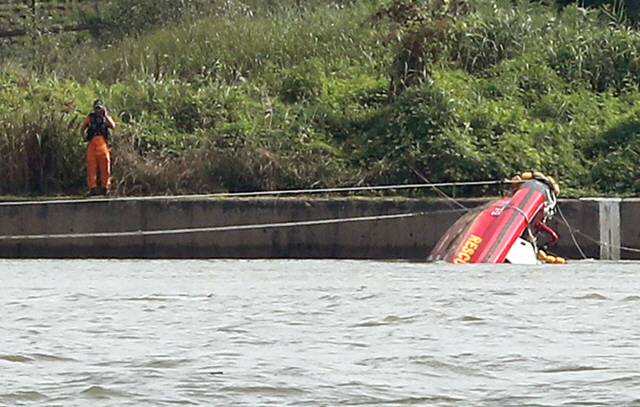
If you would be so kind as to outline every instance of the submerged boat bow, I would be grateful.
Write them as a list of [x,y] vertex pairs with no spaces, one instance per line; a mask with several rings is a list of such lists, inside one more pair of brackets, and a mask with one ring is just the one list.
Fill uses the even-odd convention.
[[526,172],[513,178],[511,188],[508,194],[483,206],[470,211],[455,222],[441,238],[427,259],[431,261],[443,261],[455,263],[495,263],[534,264],[539,262],[564,263],[563,258],[548,255],[539,249],[539,237],[542,233],[547,236],[544,245],[551,245],[558,239],[558,235],[547,225],[547,221],[555,214],[559,189],[557,182],[551,177],[538,172]]

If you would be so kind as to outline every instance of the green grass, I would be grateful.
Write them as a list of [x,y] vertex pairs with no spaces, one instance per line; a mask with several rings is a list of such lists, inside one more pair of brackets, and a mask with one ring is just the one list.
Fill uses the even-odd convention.
[[[640,191],[640,133],[637,89],[640,83],[640,33],[615,22],[605,13],[570,6],[562,12],[537,3],[480,0],[469,4],[459,0],[440,5],[435,2],[354,0],[335,3],[274,1],[269,3],[255,1],[201,9],[195,1],[179,18],[168,14],[162,26],[133,32],[105,46],[104,38],[83,34],[31,37],[22,48],[0,48],[5,57],[0,76],[0,150],[6,158],[0,165],[0,194],[74,194],[84,190],[83,145],[78,127],[95,97],[105,99],[119,123],[113,142],[115,188],[126,194],[177,193],[421,182],[420,174],[434,181],[501,179],[526,170],[540,170],[554,176],[570,194],[637,195]],[[467,196],[484,192],[467,189]]]

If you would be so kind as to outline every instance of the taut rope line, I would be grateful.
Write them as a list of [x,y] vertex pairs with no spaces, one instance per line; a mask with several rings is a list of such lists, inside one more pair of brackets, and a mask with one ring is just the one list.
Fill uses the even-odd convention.
[[[210,227],[172,229],[158,230],[146,230],[111,232],[74,233],[56,234],[22,235],[0,235],[0,241],[46,240],[55,239],[102,238],[136,236],[152,236],[186,234],[261,229],[287,227],[323,225],[353,222],[358,222],[397,219],[414,217],[440,213],[469,211],[468,208],[442,211],[406,213],[336,219],[329,219],[261,224],[220,226]],[[491,180],[489,181],[472,181],[370,186],[288,190],[262,191],[184,195],[168,195],[137,197],[96,198],[88,200],[80,199],[64,199],[0,202],[0,206],[10,206],[99,202],[155,200],[159,199],[170,200],[218,198],[235,198],[330,193],[366,191],[377,191],[397,189],[408,189],[484,185],[498,184],[505,181]]]
[[0,236],[0,241],[25,240],[71,239],[84,238],[100,238],[117,237],[170,235],[200,233],[261,229],[303,226],[325,225],[343,223],[398,219],[430,215],[437,213],[451,213],[460,212],[463,210],[457,209],[440,211],[405,213],[357,217],[338,219],[325,219],[304,221],[288,222],[280,222],[264,224],[233,225],[223,226],[171,229],[161,230],[109,232],[79,233],[57,234],[27,235],[8,235]]
[[178,195],[164,195],[137,197],[95,198],[89,199],[58,199],[26,201],[12,201],[0,202],[0,206],[36,205],[45,203],[50,204],[94,202],[107,201],[148,200],[167,199],[165,200],[216,198],[234,198],[267,196],[329,193],[350,192],[377,191],[397,189],[407,189],[430,188],[464,186],[495,185],[511,181],[490,180],[488,181],[476,181],[454,182],[410,184],[351,187],[287,190],[263,191],[240,192],[230,193],[226,192],[206,194]]
[[[573,228],[562,215],[563,222],[570,232],[573,239],[580,252],[583,257],[583,260],[587,258],[578,245],[576,239],[575,241],[574,233],[579,235],[592,242],[604,246],[613,247],[613,245],[609,243],[596,239],[582,232],[578,229]],[[629,252],[640,253],[640,249],[626,246],[619,245],[621,246],[617,246],[621,250],[627,251]]]
[[587,257],[578,243],[576,238],[575,237],[574,231],[592,240],[595,240],[583,234],[578,230],[573,228],[568,222],[565,217],[559,205],[557,207],[559,215],[560,215],[563,222],[567,227],[569,231],[570,235],[575,246],[577,248],[581,255],[583,259],[587,259]]
[[[408,184],[310,189],[261,191],[229,193],[225,192],[206,194],[178,195],[160,195],[156,196],[101,198],[85,199],[61,199],[22,201],[10,201],[0,202],[0,206],[9,206],[98,202],[121,201],[199,199],[214,198],[234,198],[307,194],[338,193],[342,192],[379,191],[397,189],[410,189],[467,186],[510,184],[519,181],[507,180],[487,180],[483,181],[474,181]],[[132,236],[155,236],[230,231],[302,226],[307,226],[406,218],[422,216],[438,213],[466,212],[474,208],[466,208],[454,198],[446,196],[450,200],[463,208],[443,211],[407,213],[347,218],[341,219],[329,219],[261,224],[219,226],[211,227],[170,229],[162,230],[80,233],[28,235],[0,235],[0,241],[41,240],[53,239],[100,238]],[[572,227],[558,208],[563,222],[569,230],[573,241],[583,258],[587,258],[574,237],[578,234],[595,243],[606,245],[610,245],[591,237]],[[640,253],[640,249],[620,246],[621,250]]]

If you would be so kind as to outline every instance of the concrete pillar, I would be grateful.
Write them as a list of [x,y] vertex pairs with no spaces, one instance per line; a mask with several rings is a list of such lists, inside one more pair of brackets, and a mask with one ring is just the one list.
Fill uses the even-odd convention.
[[599,228],[600,260],[620,260],[621,231],[620,218],[620,204],[622,200],[619,198],[583,198],[583,200],[588,200],[598,202],[599,208],[599,220],[598,218]]

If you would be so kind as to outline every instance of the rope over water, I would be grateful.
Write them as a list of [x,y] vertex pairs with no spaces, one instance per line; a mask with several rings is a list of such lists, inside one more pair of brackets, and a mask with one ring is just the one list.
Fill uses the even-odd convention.
[[206,194],[174,195],[161,195],[138,197],[93,198],[88,200],[86,199],[58,199],[23,201],[12,201],[0,202],[0,206],[11,206],[47,204],[84,203],[88,202],[111,201],[130,201],[153,200],[164,199],[168,200],[191,199],[220,198],[236,198],[266,196],[301,195],[308,194],[322,194],[348,192],[379,191],[388,190],[430,188],[466,186],[471,186],[494,185],[514,182],[510,180],[492,180],[486,181],[449,182],[412,184],[371,186],[326,188],[310,189],[285,190],[263,191],[237,192],[233,193],[225,192]]
[[60,234],[24,235],[10,235],[0,236],[0,240],[4,241],[17,240],[69,239],[82,238],[99,238],[118,237],[172,235],[183,234],[247,230],[303,226],[311,226],[344,223],[398,219],[430,215],[438,213],[452,213],[465,211],[460,209],[451,209],[453,210],[426,212],[419,212],[370,216],[357,217],[338,219],[326,219],[303,221],[262,224],[235,225],[223,226],[159,230],[110,232],[80,233]]
[[[168,200],[220,198],[238,198],[271,196],[317,194],[408,189],[488,185],[500,184],[505,181],[493,180],[483,181],[449,182],[435,183],[405,184],[369,186],[307,189],[241,192],[233,193],[224,192],[220,193],[183,195],[168,195],[137,197],[95,198],[90,200],[80,199],[60,199],[25,201],[14,201],[0,202],[0,206],[15,206],[53,204],[83,203],[117,201],[134,201],[163,199]],[[396,219],[429,215],[439,212],[416,212],[401,214],[385,214],[374,216],[359,217],[338,219],[329,219],[263,224],[219,226],[212,227],[186,228],[158,230],[78,233],[26,235],[0,235],[0,241],[46,240],[55,239],[104,238],[114,237],[170,235],[232,231],[303,226],[308,226]],[[467,207],[462,209],[441,212],[453,212],[468,211]]]
[[[438,213],[455,212],[464,212],[470,210],[460,204],[461,209],[429,212],[418,212],[399,214],[385,214],[370,216],[336,219],[328,219],[262,224],[237,225],[157,230],[144,230],[109,232],[22,235],[0,235],[0,241],[46,240],[61,239],[100,238],[171,235],[262,229],[304,226],[309,226],[397,219],[431,215]],[[113,201],[132,201],[164,199],[168,200],[191,199],[224,198],[240,198],[266,196],[277,196],[372,191],[465,186],[495,185],[511,181],[490,180],[485,181],[448,182],[436,183],[405,184],[370,186],[307,189],[263,191],[185,195],[131,197],[103,198],[86,200],[76,199],[64,199],[0,202],[0,206],[82,203]]]
[[[280,222],[264,224],[233,225],[223,226],[153,230],[52,234],[26,235],[0,235],[0,241],[48,240],[59,239],[104,238],[135,236],[156,236],[248,230],[335,224],[398,219],[416,217],[444,213],[467,212],[474,208],[467,208],[455,198],[447,196],[452,201],[460,208],[451,210],[428,212],[417,212],[398,214],[383,214],[379,215],[336,219],[325,219],[290,222]],[[472,186],[501,185],[514,183],[521,181],[506,180],[494,180],[474,181],[408,184],[308,189],[240,192],[232,193],[225,192],[206,194],[176,195],[164,195],[137,197],[126,197],[83,199],[57,199],[22,201],[10,201],[0,202],[0,206],[15,206],[53,204],[84,203],[112,201],[134,201],[163,199],[168,200],[222,198],[241,198],[315,194],[412,189]],[[595,243],[603,245],[609,245],[585,234],[569,225],[563,213],[559,211],[563,223],[568,229],[574,244],[580,253],[583,259],[587,258],[576,239],[574,234],[578,234]],[[621,250],[640,253],[640,249],[620,246]]]

